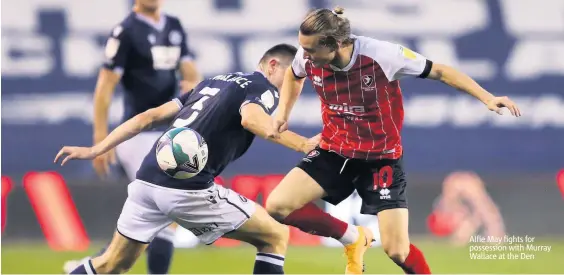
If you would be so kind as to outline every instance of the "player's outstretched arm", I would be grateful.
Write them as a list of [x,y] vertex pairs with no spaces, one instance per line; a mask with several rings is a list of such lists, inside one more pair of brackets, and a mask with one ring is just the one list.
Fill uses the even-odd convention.
[[294,105],[298,98],[303,88],[305,78],[299,78],[295,76],[290,66],[285,73],[283,84],[281,88],[280,94],[280,98],[279,102],[278,111],[274,118],[273,124],[274,126],[273,128],[280,133],[287,130],[288,126],[287,122],[290,114]]
[[502,114],[502,108],[505,107],[509,109],[512,115],[519,116],[522,114],[516,104],[507,97],[496,97],[484,89],[475,81],[467,75],[447,65],[432,62],[420,54],[398,44],[382,41],[373,40],[369,45],[371,48],[370,54],[374,60],[378,61],[389,81],[394,81],[407,76],[416,76],[422,78],[428,78],[438,80],[450,86],[467,93],[475,97],[482,102],[492,111]]
[[181,107],[179,105],[177,101],[171,101],[156,108],[153,108],[139,114],[120,125],[115,129],[105,138],[103,140],[92,147],[74,147],[66,146],[61,149],[55,158],[55,162],[64,155],[67,155],[60,165],[64,165],[68,160],[75,159],[92,159],[112,149],[121,143],[131,138],[144,130],[148,129],[157,123],[167,121],[178,113]]
[[316,145],[311,144],[307,138],[290,131],[286,131],[282,133],[278,133],[272,129],[273,119],[270,115],[267,114],[261,106],[251,103],[243,106],[240,111],[242,119],[240,124],[247,130],[260,137],[282,145],[296,151],[307,153]]
[[513,116],[521,116],[521,112],[516,104],[507,97],[497,97],[488,92],[469,76],[449,66],[443,64],[433,63],[428,78],[438,80],[450,86],[467,93],[475,97],[482,102],[492,111],[502,114],[502,108],[507,107]]
[[171,101],[158,107],[150,109],[126,121],[115,129],[101,142],[93,147],[97,153],[101,154],[115,147],[119,144],[129,139],[143,131],[151,128],[155,125],[168,120],[179,112],[180,108],[176,101]]

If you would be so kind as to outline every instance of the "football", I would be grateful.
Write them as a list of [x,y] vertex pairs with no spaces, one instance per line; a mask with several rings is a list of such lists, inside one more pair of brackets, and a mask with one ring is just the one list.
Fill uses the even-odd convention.
[[159,140],[156,149],[156,157],[159,167],[169,176],[176,179],[187,179],[193,177],[203,170],[206,164],[208,156],[208,148],[206,142],[200,134],[189,128],[181,127],[168,130]]

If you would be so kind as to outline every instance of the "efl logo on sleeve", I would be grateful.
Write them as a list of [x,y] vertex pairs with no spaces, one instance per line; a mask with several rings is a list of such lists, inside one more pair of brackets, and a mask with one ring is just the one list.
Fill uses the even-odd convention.
[[400,47],[402,48],[402,52],[403,56],[409,59],[411,59],[413,60],[417,58],[416,54],[411,50],[405,47]]

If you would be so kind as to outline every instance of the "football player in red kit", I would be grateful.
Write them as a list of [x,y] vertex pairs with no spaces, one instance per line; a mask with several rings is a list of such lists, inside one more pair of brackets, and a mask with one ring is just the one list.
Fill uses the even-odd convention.
[[363,201],[361,213],[377,215],[382,246],[387,255],[408,274],[427,274],[431,273],[422,252],[410,242],[408,234],[408,208],[406,190],[407,184],[402,161],[403,152],[401,134],[404,112],[399,79],[406,77],[427,78],[440,81],[477,98],[490,110],[502,114],[502,109],[507,108],[513,116],[521,116],[519,108],[508,97],[497,97],[488,92],[468,76],[449,66],[433,62],[419,54],[397,44],[351,34],[350,22],[343,14],[343,8],[315,10],[308,15],[301,24],[299,32],[300,47],[291,67],[286,73],[279,104],[273,126],[275,131],[282,132],[288,128],[288,117],[302,89],[305,77],[310,79],[321,101],[323,126],[320,145],[304,157],[297,167],[290,171],[269,197],[266,206],[270,214],[281,221],[295,226],[305,231],[313,231],[317,234],[339,238],[338,234],[359,236],[352,247],[345,246],[349,259],[346,272],[354,274],[362,273],[363,255],[369,245],[371,232],[365,229],[354,230],[339,220],[300,214],[311,201],[321,198],[330,203],[337,204],[347,198],[356,189]]

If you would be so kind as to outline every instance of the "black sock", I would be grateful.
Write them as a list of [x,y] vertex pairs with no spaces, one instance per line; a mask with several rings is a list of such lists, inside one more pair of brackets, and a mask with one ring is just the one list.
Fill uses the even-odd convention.
[[284,256],[276,254],[258,252],[256,257],[253,274],[284,274],[283,265],[284,267]]
[[88,260],[88,261],[74,269],[70,274],[97,274],[91,262],[91,259]]
[[169,270],[173,253],[174,247],[173,243],[167,239],[156,237],[150,244],[147,249],[147,256],[148,270],[149,274],[167,274]]

